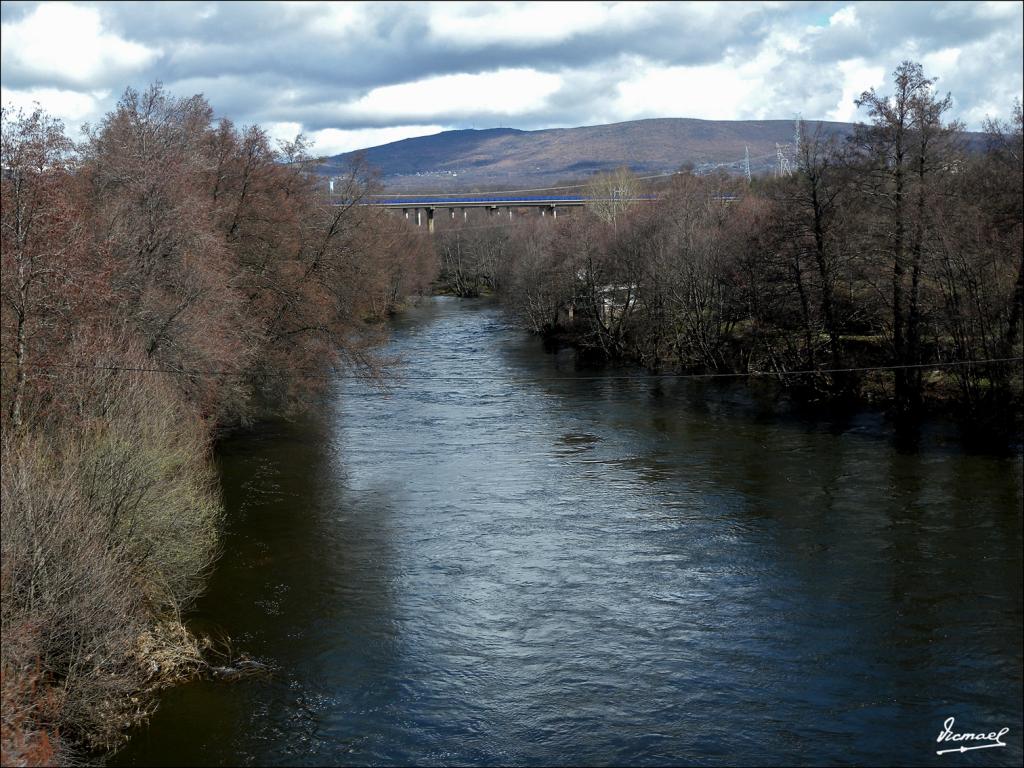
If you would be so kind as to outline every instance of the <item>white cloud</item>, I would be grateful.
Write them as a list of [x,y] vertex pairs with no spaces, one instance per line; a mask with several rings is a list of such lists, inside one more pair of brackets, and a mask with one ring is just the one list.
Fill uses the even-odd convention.
[[63,3],[43,3],[20,20],[2,25],[3,66],[15,68],[38,76],[47,76],[84,85],[93,84],[109,75],[127,73],[145,67],[159,55],[159,51],[121,38],[103,29],[100,14],[96,9]]
[[989,18],[1006,19],[1010,20],[1019,17],[1019,8],[1020,4],[1016,2],[1007,2],[1007,0],[987,0],[985,1],[976,3],[977,12],[981,15]]
[[835,27],[837,26],[852,27],[857,25],[857,12],[855,6],[845,6],[833,14],[829,18],[829,26]]
[[713,64],[665,67],[651,64],[641,59],[634,60],[634,72],[618,84],[615,107],[624,119],[677,116],[721,120],[785,118],[791,106],[777,94],[777,83],[770,81],[770,76],[786,68],[787,60],[798,60],[804,46],[798,34],[784,30],[775,30],[756,54],[730,55]]
[[438,3],[431,10],[429,22],[431,34],[437,40],[456,45],[477,47],[490,44],[502,44],[527,47],[569,39],[579,34],[610,26],[621,30],[655,10],[650,3],[631,2],[608,4],[572,2],[480,3],[456,3]]
[[331,37],[341,37],[357,31],[366,20],[363,7],[355,3],[319,3],[315,4],[320,12],[309,21],[310,32]]
[[374,89],[357,101],[342,108],[341,112],[350,117],[428,118],[440,115],[467,115],[489,113],[512,116],[519,115],[545,106],[547,99],[559,89],[562,81],[558,75],[522,68],[500,70],[486,73],[446,75]]
[[103,116],[126,85],[142,89],[157,79],[178,96],[204,92],[218,116],[267,126],[275,137],[290,138],[301,128],[318,142],[318,151],[332,153],[454,127],[563,127],[650,117],[690,117],[710,119],[787,119],[799,111],[808,119],[855,120],[858,116],[852,100],[872,85],[887,93],[889,74],[903,59],[916,58],[955,100],[951,115],[978,130],[986,114],[1006,118],[1014,96],[1021,94],[1024,63],[1021,3],[874,4],[844,0],[818,3],[425,3],[419,4],[307,3],[90,4],[52,3],[3,9],[2,97],[29,109],[34,99],[70,125]]
[[961,54],[961,49],[956,47],[950,47],[924,54],[921,58],[921,63],[926,73],[938,74],[940,77],[956,68],[958,62]]
[[858,119],[857,108],[854,102],[863,92],[872,88],[882,89],[886,80],[886,72],[885,67],[867,64],[862,58],[840,61],[837,66],[842,76],[842,91],[833,110],[825,116],[826,119],[841,122],[853,122]]
[[758,87],[758,82],[745,79],[739,69],[729,64],[665,67],[649,66],[641,67],[630,77],[618,84],[615,110],[625,119],[667,116],[698,116],[708,119],[734,119],[748,111],[749,101]]
[[[314,154],[323,155],[333,155],[379,145],[414,137],[430,135],[449,129],[451,126],[433,125],[409,125],[403,126],[347,130],[327,129],[312,132],[308,136],[314,143]],[[294,138],[294,132],[286,138]]]
[[303,132],[301,122],[268,122],[263,126],[273,141],[292,141],[299,133],[303,133],[312,143],[312,154],[317,155],[334,155],[413,137],[435,134],[448,128],[441,125],[415,125],[347,130],[335,129],[326,129],[310,132]]
[[59,119],[64,123],[66,135],[75,140],[79,139],[83,124],[88,123],[97,124],[109,108],[110,91],[102,90],[87,92],[50,88],[13,89],[0,86],[0,102],[6,107],[23,110],[26,114],[31,113],[38,104],[51,116]]
[[21,109],[27,112],[33,110],[36,103],[44,107],[51,115],[67,122],[78,122],[95,118],[101,114],[101,103],[110,93],[101,91],[94,94],[50,88],[37,88],[22,90],[16,89],[0,88],[0,98],[5,106],[10,104],[16,109]]
[[301,123],[295,122],[268,122],[261,125],[273,141],[293,141],[298,134],[302,133],[302,127]]

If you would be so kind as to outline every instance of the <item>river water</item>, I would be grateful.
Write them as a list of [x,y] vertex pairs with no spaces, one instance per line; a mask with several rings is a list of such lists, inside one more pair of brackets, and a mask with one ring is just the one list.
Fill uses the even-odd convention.
[[[218,456],[229,517],[224,553],[191,620],[199,627],[229,634],[236,649],[273,665],[274,675],[229,682],[198,681],[166,692],[156,715],[111,762],[122,765],[525,764],[855,764],[1020,765],[1022,758],[1022,460],[966,455],[938,434],[913,451],[899,450],[869,413],[843,423],[808,421],[758,403],[745,388],[577,369],[571,353],[549,354],[487,302],[436,298],[398,319],[387,353],[402,356],[401,379],[386,394],[358,380],[339,380],[322,408],[299,421],[271,423],[225,442]],[[957,732],[1009,729],[1005,746],[937,757],[936,737],[951,715]]]

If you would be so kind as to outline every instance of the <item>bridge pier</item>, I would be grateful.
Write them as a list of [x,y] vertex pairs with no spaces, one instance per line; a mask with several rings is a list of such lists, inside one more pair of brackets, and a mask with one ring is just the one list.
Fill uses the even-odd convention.
[[[510,195],[485,197],[477,196],[440,195],[436,197],[398,198],[376,200],[356,204],[401,212],[403,219],[410,221],[414,212],[417,227],[427,226],[433,232],[437,209],[447,210],[449,221],[454,222],[458,218],[457,210],[462,211],[462,221],[468,222],[469,208],[486,209],[488,218],[506,213],[510,222],[525,214],[524,209],[537,208],[541,217],[557,218],[559,207],[584,206],[589,198],[564,196],[559,197],[539,196],[514,197]],[[655,200],[655,194],[635,198],[636,201]],[[714,199],[727,202],[734,198],[728,196],[719,196]],[[348,204],[343,201],[332,201],[332,205]],[[427,219],[424,223],[424,212]]]

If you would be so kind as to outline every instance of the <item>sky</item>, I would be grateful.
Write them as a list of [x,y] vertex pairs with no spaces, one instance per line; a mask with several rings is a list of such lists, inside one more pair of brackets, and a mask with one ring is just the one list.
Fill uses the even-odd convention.
[[920,61],[941,92],[953,93],[952,116],[977,131],[986,117],[1007,118],[1022,91],[1024,6],[1021,2],[836,2],[598,2],[360,3],[276,2],[1,3],[0,98],[4,104],[29,109],[36,103],[63,120],[74,137],[84,122],[99,122],[129,85],[140,89],[157,80],[178,97],[204,93],[217,114],[241,124],[258,123],[282,141],[304,132],[319,154],[334,154],[449,129],[505,127],[532,129],[599,124],[654,117],[721,119],[823,119],[845,121],[865,120],[852,101],[872,86],[884,94],[891,71],[905,58]]

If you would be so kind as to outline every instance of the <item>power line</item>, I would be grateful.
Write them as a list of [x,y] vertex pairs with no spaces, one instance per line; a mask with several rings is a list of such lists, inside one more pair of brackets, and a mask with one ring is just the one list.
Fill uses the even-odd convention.
[[[530,382],[563,381],[649,381],[660,378],[679,379],[704,379],[795,376],[916,369],[931,370],[964,366],[1023,362],[1022,356],[961,361],[822,369],[808,369],[785,371],[768,371],[754,370],[746,372],[708,373],[674,373],[614,374],[586,376],[542,376],[525,379]],[[363,380],[387,385],[409,381],[439,381],[472,382],[483,381],[516,382],[515,375],[404,375],[398,372],[391,381],[383,381],[378,377],[368,374],[315,371],[294,369],[288,372],[290,376],[316,379]],[[246,377],[253,374],[241,371],[190,369],[179,370],[153,367],[108,365],[27,363],[23,365],[46,370],[90,370],[110,372],[145,373],[191,376],[226,376]],[[8,366],[16,365],[16,361],[4,360],[0,364]]]

